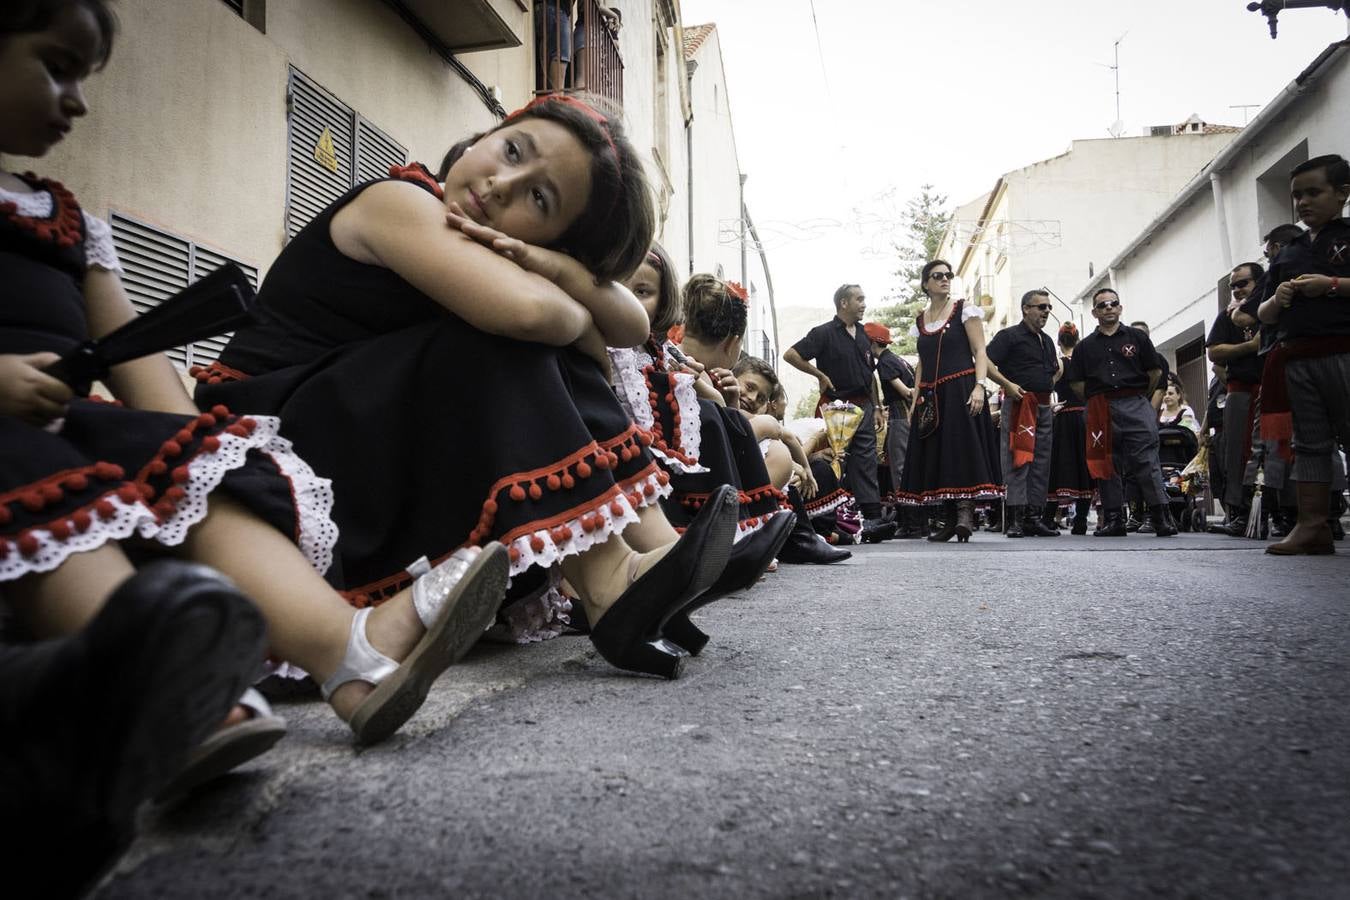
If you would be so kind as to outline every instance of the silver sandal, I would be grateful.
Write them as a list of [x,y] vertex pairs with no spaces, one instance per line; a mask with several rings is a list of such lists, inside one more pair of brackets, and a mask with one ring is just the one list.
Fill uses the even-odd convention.
[[506,548],[495,541],[475,554],[472,548],[461,548],[435,568],[417,564],[409,571],[426,570],[412,585],[414,607],[428,631],[401,663],[377,651],[368,641],[365,625],[372,608],[359,610],[353,620],[345,657],[338,670],[322,684],[321,693],[326,701],[338,687],[354,679],[376,685],[348,720],[358,744],[376,744],[396,732],[422,705],[432,684],[447,668],[462,657],[492,624],[504,595],[509,566]]

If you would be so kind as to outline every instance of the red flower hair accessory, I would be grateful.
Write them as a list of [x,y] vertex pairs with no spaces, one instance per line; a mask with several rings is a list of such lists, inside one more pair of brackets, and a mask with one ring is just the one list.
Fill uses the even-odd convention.
[[725,284],[726,292],[731,296],[737,299],[743,304],[748,306],[749,300],[747,291],[737,282],[728,280]]

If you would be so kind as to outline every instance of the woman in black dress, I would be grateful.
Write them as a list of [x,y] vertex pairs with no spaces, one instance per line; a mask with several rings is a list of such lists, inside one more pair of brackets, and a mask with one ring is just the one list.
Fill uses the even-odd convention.
[[[1094,492],[1094,482],[1086,466],[1085,403],[1070,387],[1067,377],[1063,377],[1055,386],[1057,404],[1054,415],[1052,452],[1046,517],[1053,521],[1061,502],[1074,504],[1071,534],[1086,535],[1087,518]],[[1073,350],[1079,339],[1078,329],[1071,321],[1059,327],[1058,342],[1062,355],[1063,371],[1067,373]]]
[[258,295],[258,322],[237,332],[218,362],[199,374],[198,403],[224,402],[277,415],[282,429],[320,474],[332,478],[339,537],[329,578],[355,606],[378,603],[407,584],[422,558],[440,560],[458,549],[499,541],[508,548],[512,576],[557,565],[581,597],[596,648],[616,666],[676,678],[686,651],[661,637],[663,624],[716,580],[727,559],[735,526],[735,495],[714,491],[700,516],[676,543],[657,503],[671,488],[646,447],[652,437],[632,424],[606,379],[607,346],[634,346],[647,338],[649,321],[641,305],[619,281],[640,265],[651,241],[655,221],[642,164],[615,118],[572,96],[548,95],[451,149],[436,180],[419,164],[395,170],[390,178],[359,185],[325,209],[292,240],[273,265]]
[[918,397],[912,411],[910,440],[897,498],[905,504],[942,505],[946,511],[945,525],[928,539],[940,542],[956,537],[966,543],[974,529],[974,501],[1001,498],[1003,489],[998,480],[997,443],[986,403],[986,362],[982,315],[978,308],[951,297],[952,267],[943,259],[929,261],[922,270],[922,288],[929,299],[928,307],[920,313],[911,332],[918,338],[919,365],[916,371]]

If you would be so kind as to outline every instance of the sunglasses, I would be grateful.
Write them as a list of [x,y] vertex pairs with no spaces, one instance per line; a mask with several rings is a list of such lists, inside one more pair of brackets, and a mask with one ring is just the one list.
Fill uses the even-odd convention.
[[953,277],[953,273],[949,272],[932,272],[929,277],[930,279],[943,280],[951,280]]
[[1033,304],[1025,306],[1026,309],[1035,309],[1040,311],[1047,312],[1053,309],[1052,305],[1048,303],[1043,304]]
[[1117,308],[1121,306],[1120,300],[1109,300],[1100,302],[1094,305],[1094,309],[1099,310],[1111,308]]
[[1230,289],[1235,291],[1241,289],[1253,284],[1252,279],[1243,279],[1230,282]]

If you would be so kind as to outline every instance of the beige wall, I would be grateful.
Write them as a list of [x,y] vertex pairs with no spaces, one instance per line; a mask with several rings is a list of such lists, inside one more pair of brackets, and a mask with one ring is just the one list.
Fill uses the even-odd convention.
[[[286,92],[288,64],[292,64],[433,167],[450,143],[495,121],[474,91],[389,8],[376,0],[273,0],[267,4],[266,35],[214,0],[122,0],[116,5],[121,28],[109,67],[86,83],[90,112],[67,140],[44,159],[13,163],[64,181],[91,212],[105,217],[112,208],[215,248],[264,270],[282,247],[286,169]],[[486,83],[502,87],[504,104],[526,100],[531,72],[528,42],[515,49],[465,54],[464,61]]]

